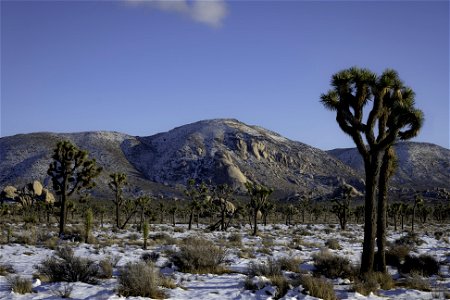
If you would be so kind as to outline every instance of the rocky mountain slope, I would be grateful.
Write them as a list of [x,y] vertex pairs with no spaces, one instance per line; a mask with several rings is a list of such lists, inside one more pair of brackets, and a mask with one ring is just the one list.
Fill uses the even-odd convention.
[[[450,189],[450,150],[433,144],[413,142],[401,142],[396,144],[394,148],[398,158],[398,167],[392,179],[392,184],[404,189],[425,190],[427,189],[440,188]],[[327,152],[359,172],[360,174],[364,174],[364,167],[362,159],[356,148],[349,148],[345,149],[334,149]]]
[[270,186],[283,193],[314,191],[319,194],[331,192],[342,179],[362,189],[362,182],[356,172],[325,152],[298,142],[291,141],[275,133],[259,127],[247,125],[236,120],[218,119],[197,122],[176,128],[170,131],[147,137],[136,137],[114,132],[90,132],[66,134],[44,133],[26,134],[0,138],[0,188],[9,184],[20,185],[35,179],[49,185],[49,179],[46,173],[53,149],[59,140],[68,139],[82,149],[86,149],[104,169],[99,179],[100,194],[107,194],[108,174],[119,171],[127,173],[133,186],[137,187],[134,192],[139,192],[140,189],[166,195],[172,192],[177,194],[190,177],[218,184],[227,183],[243,191],[243,185],[247,180],[254,181]]
[[[201,121],[175,128],[169,131],[146,137],[137,137],[115,132],[89,132],[65,134],[47,133],[24,134],[0,138],[0,188],[10,184],[20,186],[34,180],[39,180],[49,187],[50,182],[46,172],[51,159],[52,151],[59,140],[68,139],[81,148],[89,151],[90,157],[94,157],[104,170],[97,180],[96,196],[109,197],[113,196],[107,187],[110,173],[119,171],[128,174],[132,194],[138,194],[145,191],[154,195],[182,196],[183,187],[190,177],[217,184],[226,183],[244,192],[243,184],[248,180],[264,184],[274,188],[279,196],[312,191],[317,195],[329,194],[343,181],[363,190],[361,167],[358,154],[351,149],[337,149],[328,153],[304,144],[287,139],[271,131],[255,126],[250,126],[236,120],[226,119]],[[449,161],[449,150],[432,145],[425,144],[407,143],[399,151],[401,168],[396,183],[427,187],[448,187]]]

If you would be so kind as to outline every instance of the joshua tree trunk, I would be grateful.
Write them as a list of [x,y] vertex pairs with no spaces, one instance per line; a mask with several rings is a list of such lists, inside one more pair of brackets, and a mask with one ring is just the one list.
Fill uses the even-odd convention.
[[390,162],[389,153],[390,149],[386,149],[384,154],[382,163],[380,171],[379,184],[378,204],[377,209],[377,250],[376,265],[375,270],[379,272],[386,273],[386,261],[385,257],[386,239],[386,219],[387,201],[387,192],[389,176],[389,160]]
[[189,215],[189,217],[188,230],[191,230],[192,226],[193,217],[194,213],[192,210]]
[[[60,202],[61,207],[60,216],[60,220],[59,235],[60,237],[64,235],[64,231],[66,222],[66,211],[67,207],[66,198],[66,192],[64,189],[61,194],[61,204]],[[65,183],[64,185],[66,185]]]
[[257,222],[258,210],[256,209],[254,209],[254,223],[253,232],[253,236],[256,236],[257,234]]
[[376,224],[375,206],[376,202],[376,192],[377,182],[380,166],[380,154],[373,154],[369,159],[365,158],[366,182],[365,209],[365,216],[364,235],[363,248],[360,271],[362,274],[369,273],[373,271],[374,262],[375,246]]

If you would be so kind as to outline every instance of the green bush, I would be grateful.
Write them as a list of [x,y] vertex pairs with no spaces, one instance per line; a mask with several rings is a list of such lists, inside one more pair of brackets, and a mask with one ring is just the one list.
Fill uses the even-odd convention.
[[11,289],[14,293],[22,294],[31,293],[32,291],[32,283],[31,279],[27,278],[23,278],[17,275],[15,276],[11,276],[7,277],[7,281]]
[[148,264],[144,262],[137,262],[135,263],[128,263],[121,269],[119,277],[118,276],[119,286],[118,291],[119,295],[126,297],[132,296],[139,297],[145,297],[161,299],[166,297],[165,293],[158,287],[161,285],[161,278],[158,271],[154,267],[152,264]]

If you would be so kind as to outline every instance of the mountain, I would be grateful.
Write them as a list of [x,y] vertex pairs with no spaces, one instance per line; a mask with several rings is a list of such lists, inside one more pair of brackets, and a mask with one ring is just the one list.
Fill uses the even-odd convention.
[[[450,189],[450,150],[433,144],[413,142],[400,142],[393,146],[398,158],[398,165],[395,173],[391,180],[392,184],[402,189],[421,190],[440,188]],[[360,174],[364,174],[364,167],[362,159],[356,148],[348,148],[346,149],[334,149],[327,152],[359,172]]]
[[319,194],[329,193],[343,180],[360,189],[363,187],[360,175],[352,169],[323,151],[298,142],[289,140],[275,133],[257,126],[250,126],[236,120],[226,119],[217,119],[198,122],[175,128],[167,132],[145,137],[136,137],[115,132],[91,132],[64,134],[46,133],[21,134],[0,139],[0,188],[10,184],[19,186],[36,178],[49,186],[49,180],[46,171],[51,160],[51,154],[57,142],[64,139],[70,140],[80,148],[88,150],[91,157],[95,158],[104,170],[98,181],[97,194],[108,195],[107,184],[108,174],[119,171],[127,173],[132,186],[136,186],[134,194],[142,190],[165,195],[178,195],[190,177],[217,184],[226,183],[244,192],[243,185],[247,180],[258,182],[273,187],[279,194],[300,193],[312,190]]
[[[275,197],[279,198],[312,191],[316,196],[332,193],[343,181],[363,191],[363,171],[361,159],[355,149],[337,149],[326,152],[299,142],[290,140],[264,128],[248,125],[233,119],[215,119],[202,121],[178,127],[167,132],[145,137],[138,137],[115,132],[51,133],[41,133],[23,134],[0,138],[0,190],[7,185],[21,186],[34,180],[39,180],[49,187],[51,182],[46,174],[53,150],[59,140],[69,140],[82,149],[88,150],[90,156],[96,159],[103,168],[103,172],[96,180],[98,184],[94,191],[94,197],[108,198],[113,197],[107,186],[110,174],[114,172],[125,172],[128,176],[130,194],[137,195],[144,192],[156,196],[183,197],[183,189],[188,179],[192,178],[216,184],[226,183],[245,194],[244,184],[247,180],[264,184],[275,189]],[[420,143],[400,143],[396,147],[399,158],[399,168],[393,181],[397,186],[430,189],[437,187],[449,188],[450,158],[449,150],[435,145]]]

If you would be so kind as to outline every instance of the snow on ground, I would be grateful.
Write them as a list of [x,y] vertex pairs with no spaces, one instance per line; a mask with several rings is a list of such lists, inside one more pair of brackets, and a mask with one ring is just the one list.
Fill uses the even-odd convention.
[[[342,231],[337,227],[324,224],[287,226],[277,225],[260,226],[260,235],[255,237],[251,236],[249,227],[232,228],[227,232],[208,232],[203,225],[188,232],[185,225],[179,225],[175,228],[167,225],[152,225],[150,237],[160,236],[165,242],[152,241],[147,251],[142,250],[142,239],[136,230],[122,231],[117,232],[108,228],[99,229],[94,233],[99,243],[91,244],[63,241],[58,243],[70,245],[76,255],[98,261],[108,256],[120,258],[115,268],[111,279],[102,279],[95,285],[80,282],[72,283],[42,283],[35,280],[34,292],[22,295],[11,292],[6,276],[0,276],[0,299],[60,299],[61,290],[72,287],[71,299],[125,299],[117,295],[117,277],[120,267],[129,262],[139,261],[142,254],[146,252],[155,252],[161,254],[156,264],[164,274],[171,277],[177,283],[177,289],[165,289],[170,299],[274,299],[275,287],[268,282],[255,291],[244,289],[244,283],[247,277],[249,262],[265,262],[268,258],[297,257],[301,259],[300,269],[304,274],[314,270],[312,255],[323,249],[325,241],[336,238],[341,246],[341,250],[329,250],[334,253],[349,258],[354,265],[358,265],[362,248],[363,229],[361,225],[350,225],[346,231]],[[450,290],[449,266],[450,262],[450,245],[448,241],[450,226],[439,226],[422,228],[419,236],[424,243],[411,250],[413,254],[430,254],[441,262],[440,276],[429,277],[433,291],[426,292],[398,287],[388,291],[378,290],[377,295],[371,294],[367,297],[352,291],[348,280],[338,279],[332,280],[336,294],[339,299],[359,299],[363,300],[388,299],[444,299],[445,291]],[[230,271],[223,274],[194,274],[182,273],[173,268],[167,253],[178,250],[177,241],[189,236],[201,237],[213,241],[218,245],[227,248],[225,267]],[[37,271],[35,267],[45,259],[52,256],[54,251],[43,245],[31,245],[13,243],[0,245],[0,265],[10,264],[20,276],[31,278]],[[282,299],[300,299],[313,300],[317,298],[304,294],[301,285],[289,289]],[[233,235],[242,235],[242,245],[235,245],[228,242],[228,236]],[[393,232],[391,227],[387,239],[391,242],[406,234],[401,232]],[[389,273],[395,278],[400,277],[396,269],[389,267]],[[435,230],[444,232],[443,238],[437,240],[434,236]],[[17,233],[23,226],[14,225]],[[129,299],[145,299],[142,297],[129,297]]]

